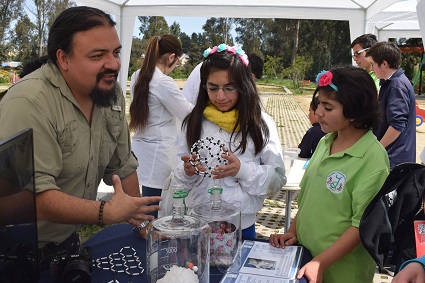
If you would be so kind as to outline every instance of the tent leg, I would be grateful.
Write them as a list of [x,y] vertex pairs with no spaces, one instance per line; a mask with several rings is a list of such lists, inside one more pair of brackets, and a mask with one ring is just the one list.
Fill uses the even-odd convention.
[[419,84],[418,95],[421,95],[422,83],[422,70],[420,73]]

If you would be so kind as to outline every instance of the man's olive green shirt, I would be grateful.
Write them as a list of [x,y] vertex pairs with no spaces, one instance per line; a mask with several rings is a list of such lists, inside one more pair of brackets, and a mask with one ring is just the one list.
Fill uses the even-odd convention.
[[[118,100],[115,106],[105,108],[94,105],[91,124],[88,122],[66,83],[58,68],[52,63],[47,63],[11,87],[0,102],[0,140],[26,128],[33,128],[34,139],[35,184],[37,193],[49,190],[58,190],[73,196],[90,200],[96,199],[98,185],[103,177],[106,184],[112,185],[111,175],[116,174],[123,178],[135,171],[138,165],[137,161],[132,154],[128,126],[125,115],[125,98],[117,84]],[[38,234],[40,247],[49,242],[62,242],[74,232],[79,229],[79,225],[69,225],[53,223],[38,220]],[[75,213],[78,213],[78,207],[75,207]]]

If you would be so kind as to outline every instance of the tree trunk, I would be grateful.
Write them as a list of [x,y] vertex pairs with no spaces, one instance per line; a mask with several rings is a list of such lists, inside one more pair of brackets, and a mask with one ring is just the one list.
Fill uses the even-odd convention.
[[300,24],[300,20],[298,19],[295,24],[294,42],[293,49],[292,47],[291,62],[290,60],[292,67],[295,63],[295,59],[296,60],[299,43],[299,34]]

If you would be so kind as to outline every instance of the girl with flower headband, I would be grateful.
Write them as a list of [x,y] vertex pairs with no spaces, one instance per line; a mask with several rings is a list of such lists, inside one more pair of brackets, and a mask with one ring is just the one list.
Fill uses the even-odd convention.
[[[242,220],[242,237],[247,238],[256,238],[255,227],[256,213],[261,209],[265,198],[269,191],[278,191],[286,182],[280,142],[275,124],[271,117],[262,111],[260,98],[257,92],[255,83],[248,67],[248,59],[242,49],[222,44],[204,51],[204,59],[200,72],[201,79],[198,97],[193,111],[184,119],[182,127],[183,136],[180,140],[178,154],[182,161],[174,171],[174,181],[181,184],[189,192],[186,203],[189,208],[209,201],[208,189],[216,183],[223,188],[222,199],[227,202],[233,204],[241,210]],[[198,163],[194,164],[190,161],[191,157],[196,159],[196,154],[190,155],[192,145],[199,140],[211,137],[221,142],[228,151],[228,155],[222,153],[221,157],[226,160],[228,165],[208,164],[211,168],[211,178],[205,177],[196,173],[205,169]]]
[[275,234],[270,236],[270,243],[276,247],[284,247],[298,242],[307,248],[313,254],[313,259],[299,270],[297,277],[306,276],[309,282],[343,283],[357,283],[372,282],[376,264],[361,243],[359,232],[360,219],[366,207],[381,187],[389,174],[389,161],[385,150],[371,131],[379,125],[379,108],[374,81],[365,70],[350,66],[319,73],[316,80],[318,85],[312,97],[318,99],[316,114],[322,129],[327,134],[320,141],[310,161],[300,184],[301,189],[298,199],[298,212],[286,234]]

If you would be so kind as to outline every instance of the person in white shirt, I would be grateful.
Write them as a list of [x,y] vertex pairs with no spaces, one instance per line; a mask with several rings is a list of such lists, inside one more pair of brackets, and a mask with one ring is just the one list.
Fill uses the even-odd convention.
[[[176,118],[183,120],[194,106],[186,100],[174,80],[167,75],[180,64],[179,58],[182,54],[182,45],[174,35],[160,35],[152,38],[149,43],[141,69],[137,71],[133,75],[130,89],[132,100],[130,107],[130,121],[129,125],[135,132],[132,138],[132,149],[139,162],[137,172],[142,189],[142,196],[161,196],[164,182],[176,165],[176,139],[177,133]],[[157,212],[153,212],[154,217],[158,216]]]

